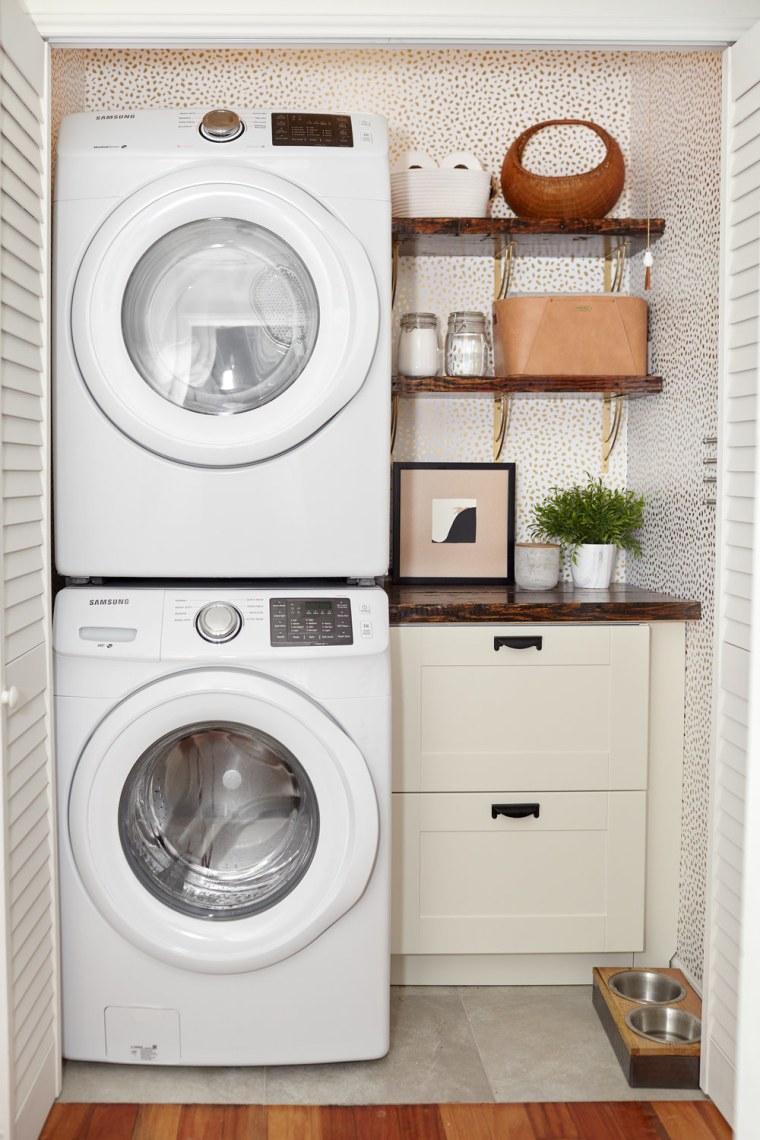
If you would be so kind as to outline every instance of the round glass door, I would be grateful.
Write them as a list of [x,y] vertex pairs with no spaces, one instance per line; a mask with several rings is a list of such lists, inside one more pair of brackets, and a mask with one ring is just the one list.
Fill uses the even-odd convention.
[[381,333],[381,302],[370,257],[357,236],[323,203],[281,177],[247,166],[191,167],[160,177],[127,197],[102,221],[81,259],[70,297],[72,347],[82,382],[104,416],[134,444],[171,461],[207,468],[233,468],[272,459],[307,441],[355,397],[369,375]]
[[122,328],[125,346],[137,371],[154,391],[174,405],[203,414],[228,415],[257,409],[283,393],[299,376],[310,359],[318,336],[319,306],[314,282],[303,260],[286,241],[262,226],[242,219],[216,218],[187,223],[161,237],[139,258],[127,282],[122,307]]
[[68,796],[68,835],[78,874],[99,914],[125,939],[152,957],[194,972],[235,973],[281,961],[308,944],[356,903],[366,888],[379,848],[379,812],[373,781],[360,749],[328,712],[288,683],[248,670],[221,667],[183,670],[155,679],[114,705],[88,736],[78,760]]
[[319,835],[319,812],[313,786],[302,765],[287,747],[262,731],[239,724],[211,722],[174,730],[149,747],[138,759],[126,780],[119,804],[119,828],[123,851],[136,876],[156,898],[178,911],[201,918],[233,920],[262,912],[286,896],[300,881],[312,861]]

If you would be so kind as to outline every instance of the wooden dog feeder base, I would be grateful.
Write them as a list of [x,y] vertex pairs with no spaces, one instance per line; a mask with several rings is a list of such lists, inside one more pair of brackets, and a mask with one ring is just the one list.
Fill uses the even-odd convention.
[[[618,996],[608,986],[608,978],[623,971],[618,967],[594,967],[592,996],[594,1005],[630,1087],[695,1089],[699,1087],[700,1042],[685,1044],[654,1041],[636,1034],[625,1023],[625,1015],[632,1009],[640,1008],[640,1004]],[[701,1018],[701,1001],[679,970],[656,968],[656,972],[678,980],[686,991],[686,997],[673,1005]]]

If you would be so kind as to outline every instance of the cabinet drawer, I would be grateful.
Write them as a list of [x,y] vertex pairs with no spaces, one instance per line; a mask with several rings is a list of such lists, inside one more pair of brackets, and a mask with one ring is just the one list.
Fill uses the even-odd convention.
[[[648,727],[649,627],[644,625],[608,627],[494,626],[394,630],[394,788],[399,791],[485,790],[492,787],[557,789],[646,788]],[[501,646],[505,639],[528,647]]]
[[[394,794],[394,876],[393,951],[406,954],[515,953],[569,953],[636,951],[644,944],[645,792],[548,793],[535,790],[517,795],[507,792],[447,794],[433,793]],[[493,810],[525,803],[538,805],[538,814],[513,819]]]

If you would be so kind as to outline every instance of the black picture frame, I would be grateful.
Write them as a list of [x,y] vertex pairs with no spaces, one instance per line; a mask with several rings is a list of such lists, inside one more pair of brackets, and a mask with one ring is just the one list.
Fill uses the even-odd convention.
[[515,506],[516,465],[512,463],[424,463],[402,462],[393,464],[392,495],[392,580],[400,584],[445,584],[514,585]]

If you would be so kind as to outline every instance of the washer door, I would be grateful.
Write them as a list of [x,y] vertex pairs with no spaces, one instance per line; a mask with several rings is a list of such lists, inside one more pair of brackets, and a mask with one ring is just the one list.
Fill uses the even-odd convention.
[[235,467],[274,457],[308,439],[346,405],[361,388],[373,359],[379,331],[380,310],[375,278],[365,250],[356,237],[317,200],[285,180],[252,168],[197,167],[166,176],[135,192],[109,215],[86,250],[75,282],[71,314],[73,346],[82,378],[96,404],[115,426],[137,444],[168,459],[197,466]]
[[325,711],[287,684],[251,672],[226,669],[181,672],[155,681],[128,697],[104,717],[86,743],[75,771],[69,802],[69,836],[78,872],[96,908],[120,935],[153,957],[195,972],[232,973],[257,968],[285,959],[312,941],[353,906],[365,890],[376,857],[379,833],[378,808],[371,776],[359,749]]

